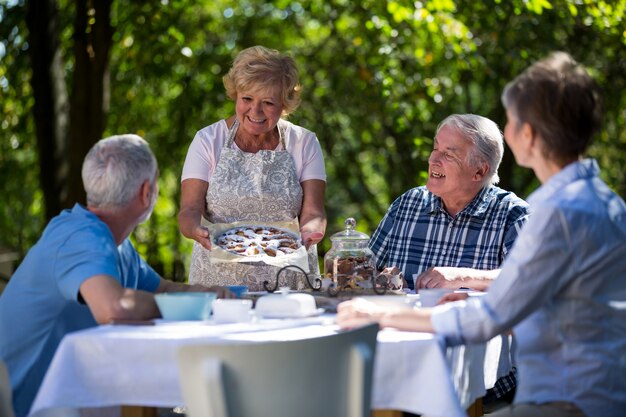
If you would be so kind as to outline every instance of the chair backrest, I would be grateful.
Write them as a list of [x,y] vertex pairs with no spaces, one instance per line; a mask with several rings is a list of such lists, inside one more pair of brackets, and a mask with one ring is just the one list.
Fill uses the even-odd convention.
[[14,412],[12,402],[12,389],[7,369],[3,361],[0,359],[0,416],[5,417],[14,417]]
[[370,325],[328,336],[301,340],[237,344],[220,344],[184,346],[178,351],[178,358],[182,393],[188,417],[370,417],[372,377],[378,325]]

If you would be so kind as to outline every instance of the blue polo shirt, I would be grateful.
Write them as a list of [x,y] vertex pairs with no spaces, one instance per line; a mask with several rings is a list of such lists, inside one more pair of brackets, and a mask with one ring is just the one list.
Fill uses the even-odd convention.
[[123,287],[154,292],[160,283],[160,277],[138,254],[128,239],[117,246],[110,229],[94,214],[77,204],[70,210],[65,210],[50,221],[39,241],[32,247],[19,267],[14,273],[0,298],[0,357],[7,365],[13,390],[13,402],[17,417],[22,417],[27,415],[47,369],[62,338],[68,333],[97,325],[93,315],[79,296],[80,285],[90,277],[104,274],[118,280]]

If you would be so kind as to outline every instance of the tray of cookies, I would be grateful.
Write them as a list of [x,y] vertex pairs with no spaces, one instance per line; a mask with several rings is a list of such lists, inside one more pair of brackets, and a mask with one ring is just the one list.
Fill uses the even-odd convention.
[[248,222],[244,221],[229,223],[209,223],[204,225],[209,229],[212,245],[210,258],[212,262],[262,262],[266,264],[281,267],[292,265],[302,268],[305,272],[309,273],[307,253],[306,249],[302,243],[297,218],[291,221],[277,222]]

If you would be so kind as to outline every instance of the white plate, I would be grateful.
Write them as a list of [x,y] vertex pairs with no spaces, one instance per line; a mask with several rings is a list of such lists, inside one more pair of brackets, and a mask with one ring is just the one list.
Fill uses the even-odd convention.
[[279,312],[267,312],[262,314],[256,313],[260,316],[264,318],[272,318],[276,319],[289,318],[298,318],[315,317],[319,316],[325,312],[324,308],[317,308],[314,312],[307,314],[295,314]]
[[417,300],[413,297],[409,297],[404,295],[370,295],[368,296],[359,296],[354,298],[359,298],[364,299],[380,306],[387,307],[405,307],[412,308]]
[[263,295],[268,294],[268,291],[248,291],[243,294],[253,296],[259,295]]

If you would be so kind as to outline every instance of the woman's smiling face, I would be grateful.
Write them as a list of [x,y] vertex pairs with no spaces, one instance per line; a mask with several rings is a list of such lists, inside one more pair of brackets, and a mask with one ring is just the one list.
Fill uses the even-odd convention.
[[264,135],[272,131],[276,126],[282,114],[283,106],[280,97],[280,90],[276,87],[268,87],[242,91],[238,92],[236,102],[236,114],[241,127],[247,133],[254,136]]

